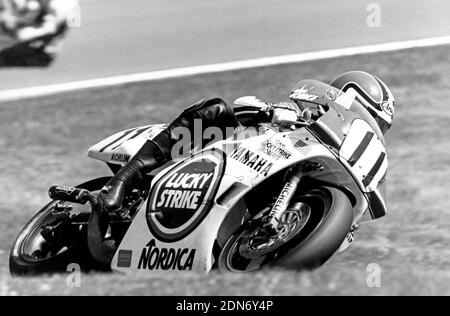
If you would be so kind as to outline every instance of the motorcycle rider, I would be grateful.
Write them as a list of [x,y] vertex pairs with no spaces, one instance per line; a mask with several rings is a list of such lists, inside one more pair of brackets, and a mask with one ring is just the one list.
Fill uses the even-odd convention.
[[[184,111],[164,130],[154,138],[147,140],[135,156],[123,167],[117,173],[105,186],[100,192],[98,200],[103,209],[110,212],[120,210],[126,188],[131,187],[146,174],[171,160],[171,149],[179,139],[174,131],[178,127],[186,127],[194,136],[194,122],[201,119],[203,131],[210,127],[218,127],[226,135],[227,128],[236,128],[242,124],[247,125],[253,125],[259,122],[265,122],[287,120],[294,121],[301,117],[308,119],[308,112],[299,101],[293,99],[293,102],[283,102],[276,104],[265,103],[254,97],[245,97],[237,100],[234,109],[225,103],[222,99],[218,98],[200,101]],[[385,115],[388,107],[393,114],[394,99],[391,91],[381,80],[365,72],[354,71],[342,74],[329,84],[345,92],[350,91],[357,101],[361,102],[375,118],[380,126],[384,134],[392,123],[392,116]]]
[[0,24],[3,30],[13,38],[21,42],[31,42],[41,40],[47,53],[51,54],[55,54],[55,41],[66,33],[69,25],[69,21],[78,5],[78,0],[1,0]]

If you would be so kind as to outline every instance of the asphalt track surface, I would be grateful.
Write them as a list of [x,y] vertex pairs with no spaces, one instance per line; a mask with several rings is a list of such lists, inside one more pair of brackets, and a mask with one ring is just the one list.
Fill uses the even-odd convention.
[[376,0],[381,9],[381,27],[367,27],[368,5],[374,1],[349,0],[343,1],[321,0],[239,0],[216,1],[206,0],[81,0],[82,11],[80,28],[73,29],[66,40],[63,50],[56,62],[49,69],[0,69],[0,90],[14,89],[136,73],[281,55],[407,40],[450,35],[450,0],[425,1],[411,0],[406,1]]

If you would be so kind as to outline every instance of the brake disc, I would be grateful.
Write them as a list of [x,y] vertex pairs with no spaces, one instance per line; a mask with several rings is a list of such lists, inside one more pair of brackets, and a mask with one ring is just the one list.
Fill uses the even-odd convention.
[[301,231],[309,220],[311,213],[311,209],[307,204],[299,202],[285,212],[282,217],[275,233],[268,234],[261,226],[253,230],[244,232],[240,239],[241,239],[238,251],[244,258],[253,259],[265,255],[277,249],[289,241]]

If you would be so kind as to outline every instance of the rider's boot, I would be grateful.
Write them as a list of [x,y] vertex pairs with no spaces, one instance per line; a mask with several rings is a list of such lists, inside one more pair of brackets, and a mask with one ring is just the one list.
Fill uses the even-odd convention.
[[119,210],[122,206],[123,199],[126,188],[133,187],[133,184],[142,179],[145,174],[161,166],[172,159],[171,150],[174,144],[179,140],[174,132],[177,127],[183,127],[188,129],[193,137],[194,133],[194,124],[197,119],[202,121],[202,128],[205,129],[212,126],[218,126],[224,133],[227,127],[237,127],[239,124],[232,109],[221,99],[212,99],[207,101],[203,100],[195,104],[186,110],[177,118],[164,130],[151,140],[148,140],[128,164],[121,168],[117,174],[109,181],[101,191],[99,198],[99,202],[105,210],[112,212]]
[[143,175],[164,164],[166,160],[163,155],[158,143],[154,140],[148,140],[146,142],[135,156],[130,160],[128,164],[120,169],[102,189],[100,193],[99,200],[105,210],[111,212],[119,210],[122,206],[123,198],[126,188],[133,186],[136,182],[143,178]]

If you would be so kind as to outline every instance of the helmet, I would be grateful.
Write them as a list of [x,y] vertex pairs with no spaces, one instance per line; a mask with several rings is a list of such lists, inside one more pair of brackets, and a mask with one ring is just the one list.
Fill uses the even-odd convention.
[[39,10],[41,6],[39,0],[11,0],[11,3],[16,12],[20,13],[21,14],[30,12],[34,12]]
[[391,126],[394,114],[394,98],[392,93],[385,83],[378,78],[366,72],[360,71],[351,71],[340,75],[335,79],[330,82],[330,85],[346,93],[356,100],[366,108],[375,119],[384,135]]

